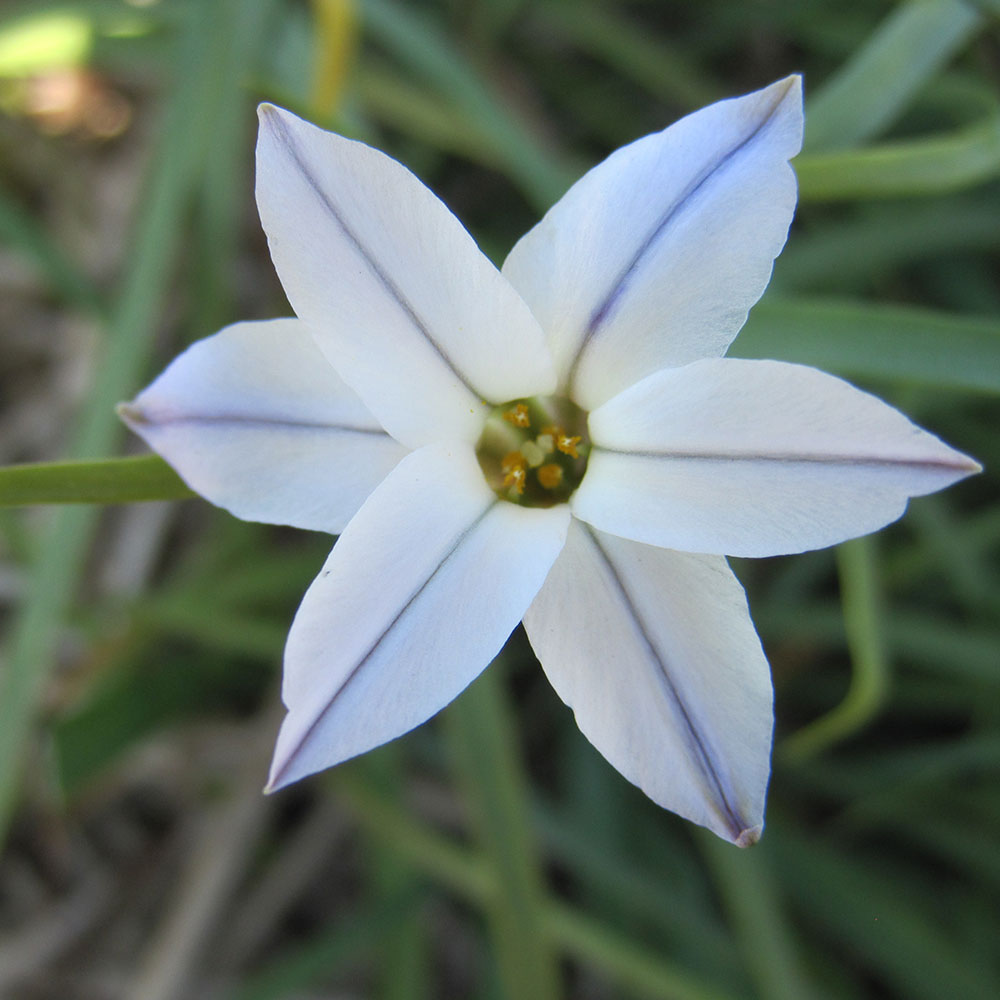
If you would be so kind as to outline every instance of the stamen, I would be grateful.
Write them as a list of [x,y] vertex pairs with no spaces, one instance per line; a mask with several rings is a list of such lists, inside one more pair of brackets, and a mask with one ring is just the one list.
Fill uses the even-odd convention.
[[507,454],[501,462],[501,470],[504,476],[502,486],[511,488],[519,495],[524,493],[526,482],[526,462],[520,451],[514,451]]
[[588,415],[570,400],[554,396],[519,400],[513,399],[495,407],[487,419],[476,449],[476,455],[487,483],[501,500],[530,508],[548,508],[567,502],[579,486],[586,472],[590,448],[586,425]]
[[507,421],[516,427],[522,428],[526,428],[530,427],[530,418],[528,408],[524,403],[519,403],[503,414],[503,419]]
[[579,458],[577,447],[582,440],[581,436],[570,436],[559,430],[555,440],[556,447],[560,452],[575,458]]
[[557,489],[562,483],[564,475],[563,469],[560,465],[553,463],[548,463],[541,466],[537,471],[537,478],[542,487],[549,490]]

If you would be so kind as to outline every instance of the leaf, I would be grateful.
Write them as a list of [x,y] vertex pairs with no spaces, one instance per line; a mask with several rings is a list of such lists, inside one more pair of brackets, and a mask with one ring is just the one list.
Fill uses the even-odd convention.
[[939,194],[979,184],[1000,174],[1000,115],[986,121],[953,133],[863,149],[803,155],[795,161],[802,200],[841,200]]
[[874,304],[842,299],[766,299],[753,309],[749,321],[734,343],[731,354],[744,358],[771,358],[807,364],[847,377],[885,379],[895,382],[914,382],[929,386],[1000,393],[1000,319],[951,314],[914,307]]
[[0,467],[0,506],[18,506],[55,503],[61,504],[84,503],[104,504],[189,498],[196,495],[158,455],[91,461],[74,461],[28,464]]
[[915,0],[896,8],[867,41],[809,101],[806,116],[806,147],[808,151],[841,149],[858,145],[885,130],[908,106],[913,96],[957,52],[968,43],[983,24],[983,19],[972,4],[957,0]]

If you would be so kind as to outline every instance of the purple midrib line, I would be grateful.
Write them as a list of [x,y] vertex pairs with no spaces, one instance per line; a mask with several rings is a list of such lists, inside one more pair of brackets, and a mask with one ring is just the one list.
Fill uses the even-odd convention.
[[442,346],[432,335],[428,326],[416,311],[413,305],[392,278],[386,273],[361,239],[348,224],[343,214],[310,170],[286,124],[277,113],[272,113],[269,117],[275,122],[275,134],[297,166],[318,201],[331,217],[346,239],[365,263],[372,274],[396,303],[431,348],[471,395],[477,400],[488,400],[489,396],[480,392]]
[[296,742],[294,747],[282,766],[276,773],[270,784],[280,781],[290,767],[295,756],[306,744],[338,699],[359,674],[361,670],[376,652],[381,644],[401,620],[442,569],[500,501],[494,500],[460,533],[434,569],[406,600],[396,615],[371,644],[365,654],[360,658],[328,700],[306,731]]
[[381,436],[389,437],[383,429],[343,424],[329,423],[316,420],[258,417],[252,417],[240,415],[194,415],[177,417],[150,415],[144,413],[134,420],[138,427],[146,426],[166,426],[192,424],[231,425],[262,429],[277,428],[288,430],[323,431]]
[[723,769],[716,760],[708,739],[704,737],[692,718],[668,669],[664,658],[655,644],[617,567],[589,525],[584,525],[586,531],[612,578],[638,634],[657,665],[663,688],[684,725],[690,750],[699,767],[718,797],[718,805],[736,839],[748,828],[748,823],[741,817],[738,810],[731,802],[732,791],[722,776]]
[[608,291],[593,312],[583,334],[568,374],[568,385],[571,392],[582,357],[609,316],[645,257],[669,226],[683,211],[697,192],[702,188],[727,164],[741,151],[754,141],[772,121],[785,96],[785,90],[755,128],[720,158],[694,178],[675,201],[666,209],[628,263],[621,270]]
[[696,460],[725,462],[732,461],[740,462],[757,461],[784,464],[857,465],[875,467],[886,466],[957,472],[961,471],[974,472],[979,467],[974,464],[957,460],[912,458],[896,456],[858,456],[812,453],[757,453],[717,451],[628,449],[594,445],[592,450],[617,455],[660,460]]

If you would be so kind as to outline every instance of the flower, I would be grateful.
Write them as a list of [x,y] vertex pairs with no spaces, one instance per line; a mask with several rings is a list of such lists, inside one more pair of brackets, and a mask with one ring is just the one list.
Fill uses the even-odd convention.
[[789,160],[801,148],[801,80],[793,76],[748,96],[720,102],[621,149],[583,177],[515,247],[498,272],[447,208],[403,166],[366,145],[321,131],[280,108],[261,106],[256,197],[274,263],[298,319],[236,324],[194,345],[122,411],[122,417],[199,492],[240,517],[342,534],[295,616],[286,646],[283,698],[288,710],[278,738],[269,787],[275,789],[368,750],[417,726],[455,698],[492,660],[522,617],[535,653],[582,730],[614,766],[658,803],[740,845],[755,842],[762,829],[772,730],[770,674],[742,592],[724,557],[801,552],[871,531],[901,516],[909,496],[934,492],[979,468],[877,399],[811,367],[722,357],[766,285],[793,215],[796,191]]

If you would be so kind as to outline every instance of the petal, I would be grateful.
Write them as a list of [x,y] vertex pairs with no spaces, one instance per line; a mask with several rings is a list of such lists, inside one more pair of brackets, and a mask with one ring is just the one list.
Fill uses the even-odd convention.
[[269,321],[237,323],[191,346],[131,403],[119,408],[124,421],[176,469],[192,489],[243,519],[339,533],[375,487],[408,451],[385,433],[354,393],[344,384],[323,357],[305,326],[293,318]]
[[762,829],[772,732],[772,700],[769,669],[749,615],[743,590],[723,558],[674,552],[616,538],[574,521],[565,547],[524,619],[530,641],[558,695],[574,710],[580,730],[618,770],[657,803],[744,847],[757,840]]
[[322,572],[309,589],[296,615],[286,647],[283,697],[289,710],[278,739],[269,787],[275,789],[375,747],[416,727],[456,697],[498,653],[538,590],[563,545],[570,516],[567,506],[527,510],[498,499],[487,486],[471,448],[432,444],[406,457],[367,501],[337,543]]
[[275,266],[294,311],[312,330],[326,357],[395,438],[412,447],[447,438],[477,439],[488,406],[554,389],[554,373],[542,331],[524,303],[442,202],[402,165],[366,145],[323,131],[278,108],[262,104],[257,152],[257,201]]
[[572,499],[574,513],[600,529],[650,544],[689,551],[746,556],[764,556],[823,547],[872,531],[901,516],[909,497],[936,491],[980,469],[976,463],[912,424],[903,414],[841,380],[808,367],[770,361],[709,359],[654,374],[590,414],[589,424],[593,447],[584,481]]
[[800,149],[802,128],[801,81],[795,75],[753,94],[712,105],[621,149],[583,177],[514,248],[502,269],[530,306],[549,336],[563,391],[585,409],[591,409],[655,370],[723,354],[769,281],[773,262],[785,242],[796,199],[795,179],[787,160]]

